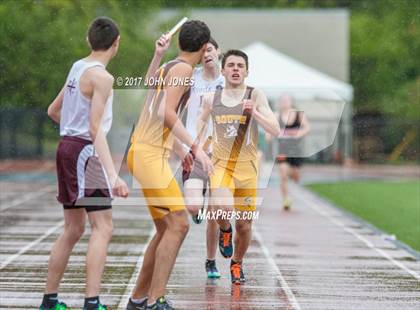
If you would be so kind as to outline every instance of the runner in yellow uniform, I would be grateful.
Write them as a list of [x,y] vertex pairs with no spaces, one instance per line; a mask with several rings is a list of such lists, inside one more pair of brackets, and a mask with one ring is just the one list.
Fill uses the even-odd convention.
[[196,145],[178,117],[188,99],[191,85],[190,79],[195,65],[200,62],[210,37],[210,30],[202,21],[188,21],[182,27],[179,34],[179,42],[180,51],[178,57],[162,66],[150,82],[157,81],[155,89],[149,91],[141,116],[132,137],[132,143],[127,158],[130,171],[140,183],[156,228],[156,232],[145,253],[142,266],[132,295],[126,309],[173,309],[164,298],[165,289],[180,247],[188,230],[188,219],[182,195],[168,162],[169,153],[176,139],[188,147],[191,157],[195,157],[202,163],[205,170],[210,172],[212,166],[210,160],[202,149]]
[[214,172],[210,180],[210,189],[213,209],[227,211],[231,211],[233,206],[242,215],[236,218],[235,227],[236,231],[234,243],[235,247],[233,252],[231,223],[227,218],[220,217],[216,220],[220,226],[219,247],[222,255],[227,258],[232,257],[231,266],[231,277],[232,283],[239,284],[245,280],[242,268],[242,261],[251,240],[252,219],[243,218],[243,211],[255,211],[256,207],[257,175],[257,150],[258,136],[257,125],[261,126],[264,130],[277,137],[280,132],[279,124],[268,104],[266,97],[261,91],[245,85],[244,81],[248,73],[248,56],[240,50],[231,50],[224,54],[222,61],[222,73],[225,78],[225,88],[219,89],[214,93],[206,95],[203,100],[203,111],[200,117],[199,132],[202,132],[210,115],[213,121],[213,154]]

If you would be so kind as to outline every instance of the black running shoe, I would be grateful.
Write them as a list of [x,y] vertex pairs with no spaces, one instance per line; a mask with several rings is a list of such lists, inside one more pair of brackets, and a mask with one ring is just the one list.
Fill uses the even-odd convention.
[[214,260],[208,260],[207,258],[205,266],[207,274],[207,277],[211,279],[214,278],[220,278],[221,276],[216,266],[216,261]]
[[70,309],[65,303],[61,302],[57,302],[52,308],[48,308],[41,305],[39,309],[42,310],[66,310]]
[[147,305],[147,299],[146,299],[141,303],[134,303],[131,298],[130,298],[127,305],[126,310],[142,310],[146,309]]
[[[105,305],[103,305],[99,303],[96,307],[95,310],[108,310],[107,306]],[[86,309],[84,306],[83,310],[87,310]]]
[[146,305],[148,306],[145,308],[143,309],[148,310],[175,310],[171,305],[168,300],[166,300],[164,296],[160,296],[153,305]]

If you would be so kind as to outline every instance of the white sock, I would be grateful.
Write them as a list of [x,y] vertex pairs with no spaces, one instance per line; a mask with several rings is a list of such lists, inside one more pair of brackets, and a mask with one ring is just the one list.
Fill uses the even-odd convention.
[[140,304],[146,300],[147,298],[147,296],[139,299],[135,299],[131,298],[131,300],[133,303]]

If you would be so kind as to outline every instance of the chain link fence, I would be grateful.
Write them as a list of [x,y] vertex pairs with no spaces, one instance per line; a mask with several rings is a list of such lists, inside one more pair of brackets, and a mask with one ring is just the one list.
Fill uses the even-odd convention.
[[14,107],[10,108],[0,107],[0,159],[11,159],[18,158],[23,159],[46,158],[53,158],[58,137],[58,126],[51,121],[48,117],[45,110],[38,108],[18,108]]
[[[360,162],[378,163],[419,162],[420,144],[420,121],[414,121],[376,117],[355,117],[352,124],[353,134],[352,152],[354,160]],[[58,137],[58,125],[49,119],[44,109],[32,108],[0,107],[0,159],[17,159],[54,158]],[[334,147],[330,147],[307,159],[307,161],[328,163],[335,162],[341,162],[345,159],[340,153],[343,137],[339,126]]]

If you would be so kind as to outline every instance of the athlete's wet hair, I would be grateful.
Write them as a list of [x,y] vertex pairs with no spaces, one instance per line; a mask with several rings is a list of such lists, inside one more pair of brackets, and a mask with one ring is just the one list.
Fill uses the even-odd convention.
[[111,19],[107,17],[99,17],[94,20],[89,27],[88,32],[88,40],[91,47],[93,51],[104,50],[108,50],[119,36],[119,31],[118,27],[115,22]]
[[215,39],[212,37],[210,37],[210,39],[208,43],[211,43],[217,50],[219,47],[219,46]]
[[228,57],[233,55],[234,56],[238,56],[244,58],[246,66],[247,71],[249,66],[248,61],[248,57],[243,51],[239,50],[231,49],[233,50],[228,50],[227,52],[223,54],[222,63],[222,68],[226,67],[225,66],[226,61]]
[[182,51],[190,52],[194,52],[198,51],[202,48],[204,44],[208,43],[210,39],[210,31],[208,27],[204,22],[197,20],[190,20],[183,24],[180,31],[179,36],[179,46]]

